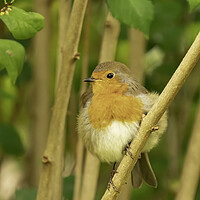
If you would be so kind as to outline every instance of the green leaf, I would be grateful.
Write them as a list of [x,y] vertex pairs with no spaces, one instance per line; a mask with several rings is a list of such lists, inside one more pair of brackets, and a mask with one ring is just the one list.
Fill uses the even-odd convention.
[[6,40],[0,39],[0,70],[6,68],[8,74],[14,84],[19,74],[21,73],[24,62],[25,52],[24,47],[19,43],[15,41],[10,40]]
[[9,30],[16,39],[27,39],[32,37],[39,31],[44,27],[44,17],[41,15],[37,13],[33,12],[27,12],[21,9],[14,7],[12,7],[12,11],[6,11],[10,14],[5,14],[1,16],[0,17],[6,25],[7,26]]
[[194,8],[195,9],[200,3],[200,0],[188,0],[188,2],[190,6],[190,12],[192,12]]
[[33,75],[32,68],[31,64],[27,59],[24,64],[23,69],[21,73],[18,77],[16,82],[16,86],[20,87],[21,86],[26,85],[32,78],[32,73]]
[[25,189],[21,189],[16,191],[15,194],[15,200],[34,200],[36,199],[37,191],[36,189],[32,189],[29,188]]
[[146,38],[147,37],[149,36],[149,32],[150,24],[153,19],[154,13],[154,9],[152,4],[151,1],[147,0],[125,0],[127,1],[121,0],[107,0],[108,6],[113,16],[118,19],[121,23],[125,23],[125,24],[141,31],[145,34]]
[[18,133],[14,127],[12,125],[8,124],[0,123],[0,148],[3,153],[11,155],[19,156],[23,154],[24,153],[24,149],[20,138]]

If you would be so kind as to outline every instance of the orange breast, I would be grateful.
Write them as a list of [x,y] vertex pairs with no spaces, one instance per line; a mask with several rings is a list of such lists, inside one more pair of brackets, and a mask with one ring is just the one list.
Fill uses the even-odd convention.
[[91,104],[90,105],[88,111],[90,121],[94,128],[98,129],[100,128],[104,128],[111,124],[113,120],[117,120],[123,122],[128,122],[137,121],[141,120],[142,116],[142,110],[143,104],[140,98],[129,96],[127,96],[123,94],[116,93],[112,93],[108,95],[94,95],[92,98]]

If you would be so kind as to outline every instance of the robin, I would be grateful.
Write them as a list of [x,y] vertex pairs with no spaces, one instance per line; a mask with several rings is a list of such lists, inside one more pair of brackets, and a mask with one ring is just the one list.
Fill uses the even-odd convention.
[[[84,82],[91,82],[91,85],[81,97],[82,107],[78,119],[78,132],[88,150],[99,158],[101,162],[115,163],[120,161],[124,155],[124,151],[135,137],[137,137],[141,121],[151,108],[156,101],[159,95],[153,92],[153,93],[148,92],[135,78],[131,71],[124,64],[117,62],[105,62],[98,65],[94,70],[90,78],[85,79]],[[167,117],[165,113],[160,120],[149,137],[135,166],[132,172],[132,181],[133,187],[138,188],[141,186],[143,180],[152,187],[157,187],[157,182],[156,177],[149,162],[148,153],[158,142],[160,137],[167,127]]]

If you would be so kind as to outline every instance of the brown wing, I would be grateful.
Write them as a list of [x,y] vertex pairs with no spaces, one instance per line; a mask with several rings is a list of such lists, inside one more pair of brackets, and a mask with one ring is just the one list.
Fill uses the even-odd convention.
[[134,80],[130,85],[130,87],[132,91],[132,94],[133,92],[135,96],[136,95],[143,93],[145,94],[149,93],[147,89],[138,82],[136,81],[138,80]]
[[93,94],[91,85],[90,85],[83,94],[82,94],[80,99],[81,103],[81,107],[84,107],[87,101],[92,98]]
[[127,92],[127,93],[135,96],[141,94],[148,94],[149,92],[148,90],[137,81],[133,74],[131,74],[127,77],[130,77],[126,80],[126,84],[130,85],[129,86],[129,88]]
[[148,156],[148,154],[146,151],[145,153],[141,153],[141,158],[139,158],[132,172],[132,183],[134,188],[139,188],[141,185],[143,180],[149,185],[156,188],[157,186],[157,182],[156,177],[151,166]]
[[142,184],[143,181],[141,172],[139,164],[139,161],[137,161],[131,173],[131,177],[132,185],[134,188],[140,188]]
[[140,169],[142,173],[142,177],[146,183],[150,185],[151,186],[156,188],[157,186],[157,182],[156,177],[154,173],[149,160],[148,153],[146,152],[141,154],[141,158],[139,160],[140,165]]

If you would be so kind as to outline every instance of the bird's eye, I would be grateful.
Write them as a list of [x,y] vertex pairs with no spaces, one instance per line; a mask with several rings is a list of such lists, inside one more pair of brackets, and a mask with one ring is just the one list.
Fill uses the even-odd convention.
[[108,73],[107,76],[107,78],[112,79],[114,77],[114,73]]

